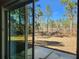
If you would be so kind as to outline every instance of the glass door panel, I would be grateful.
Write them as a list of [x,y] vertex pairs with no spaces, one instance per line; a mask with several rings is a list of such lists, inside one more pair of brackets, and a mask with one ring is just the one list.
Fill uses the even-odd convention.
[[[10,24],[9,31],[10,33],[9,33],[9,48],[10,48],[10,57],[11,59],[16,59],[19,58],[19,57],[23,59],[25,59],[19,56],[21,54],[22,50],[24,50],[25,48],[24,46],[25,46],[25,42],[24,42],[24,20],[22,19],[21,18],[23,18],[23,17],[21,17],[22,15],[20,14],[20,9],[16,9],[9,12],[10,18],[9,18],[9,24]],[[21,18],[20,18],[21,17]]]
[[29,5],[26,5],[22,7],[16,9],[10,10],[7,11],[8,18],[7,16],[8,20],[7,18],[8,25],[8,29],[7,27],[8,31],[8,38],[7,42],[8,48],[7,55],[8,53],[8,59],[32,59],[32,11],[33,7],[32,9],[32,4],[27,4]]

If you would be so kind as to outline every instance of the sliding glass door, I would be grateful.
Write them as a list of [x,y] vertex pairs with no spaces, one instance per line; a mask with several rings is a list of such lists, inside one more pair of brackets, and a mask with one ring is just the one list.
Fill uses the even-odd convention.
[[7,44],[7,58],[10,59],[32,59],[32,47],[33,49],[32,44],[32,31],[33,33],[32,29],[33,19],[32,14],[33,16],[32,11],[33,7],[32,9],[32,3],[29,4],[25,5],[21,7],[14,9],[10,9],[6,12],[7,20],[6,18],[7,22],[7,37],[8,35]]

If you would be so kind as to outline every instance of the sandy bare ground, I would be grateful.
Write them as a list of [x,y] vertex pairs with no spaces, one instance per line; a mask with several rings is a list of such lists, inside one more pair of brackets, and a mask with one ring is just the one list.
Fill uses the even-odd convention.
[[[39,45],[45,44],[43,45],[49,48],[52,48],[57,49],[68,52],[76,54],[77,44],[77,37],[62,37],[64,38],[58,37],[53,37],[47,38],[39,37],[35,37],[35,42]],[[40,43],[37,43],[38,42]]]
[[[64,51],[70,52],[76,54],[77,44],[77,37],[76,36],[70,37],[61,37],[63,38],[59,37],[52,37],[54,36],[49,37],[45,37],[41,36],[42,37],[38,36],[35,36],[35,45],[40,45],[41,47],[41,45],[49,48],[53,48],[58,49]],[[17,40],[15,39],[20,40],[24,41],[24,37],[22,36],[18,36],[20,37],[13,37],[15,38],[11,37],[14,38],[11,40],[15,40],[13,39]],[[32,36],[29,36],[28,38],[28,42],[31,43],[32,41]]]

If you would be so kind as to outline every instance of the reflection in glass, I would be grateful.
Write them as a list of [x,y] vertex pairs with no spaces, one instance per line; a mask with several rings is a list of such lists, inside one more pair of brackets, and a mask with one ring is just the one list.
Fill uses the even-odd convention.
[[8,22],[8,58],[13,59],[24,59],[24,58],[28,59],[32,59],[32,5],[31,4],[17,9],[11,10],[7,12],[8,18],[7,16],[8,20],[7,19]]

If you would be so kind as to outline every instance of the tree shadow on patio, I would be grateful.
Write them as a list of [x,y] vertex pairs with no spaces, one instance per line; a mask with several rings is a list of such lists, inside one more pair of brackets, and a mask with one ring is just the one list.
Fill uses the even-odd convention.
[[35,45],[46,46],[63,46],[65,45],[61,42],[53,41],[48,41],[36,40],[35,43]]
[[51,41],[52,42],[48,41],[47,44],[47,45],[54,46],[65,46],[61,43],[63,42]]

